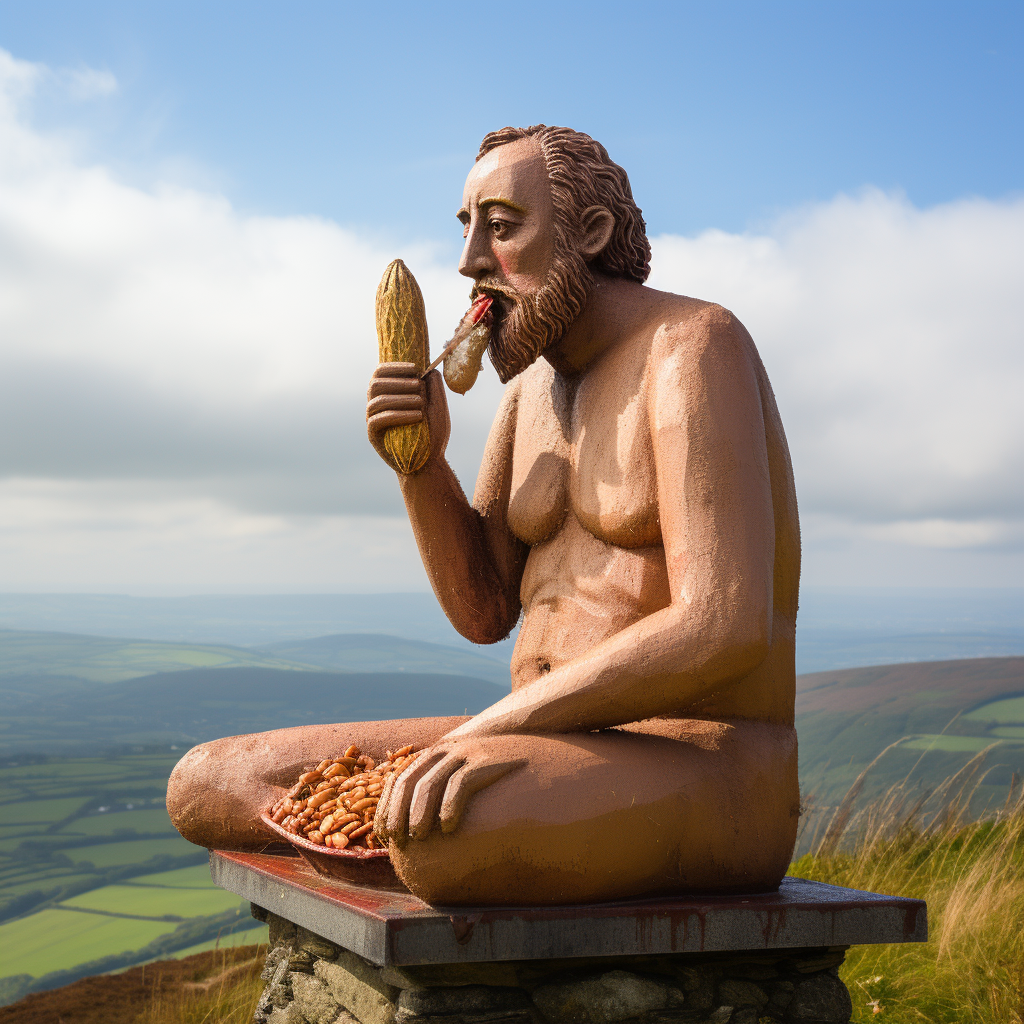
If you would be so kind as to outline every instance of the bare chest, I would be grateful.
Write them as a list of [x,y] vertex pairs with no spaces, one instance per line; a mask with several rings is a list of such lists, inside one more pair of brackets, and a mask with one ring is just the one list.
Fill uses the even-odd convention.
[[599,541],[625,548],[646,547],[661,543],[657,492],[643,369],[621,358],[606,360],[573,385],[557,375],[546,363],[535,368],[520,397],[516,427],[508,521],[514,533],[527,544],[537,545],[556,535],[570,514]]

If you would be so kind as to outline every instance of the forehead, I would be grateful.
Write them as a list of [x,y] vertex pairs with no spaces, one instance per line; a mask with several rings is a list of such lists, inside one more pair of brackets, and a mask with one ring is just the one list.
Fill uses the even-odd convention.
[[550,191],[544,158],[539,145],[534,140],[519,140],[498,147],[483,156],[474,166],[467,177],[463,197],[463,204],[467,209],[484,198],[504,199],[524,209],[544,211],[550,208]]

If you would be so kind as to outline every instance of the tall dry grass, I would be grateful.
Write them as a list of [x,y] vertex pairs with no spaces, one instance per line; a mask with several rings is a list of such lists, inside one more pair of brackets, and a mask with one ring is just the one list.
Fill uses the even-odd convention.
[[864,946],[851,949],[842,973],[853,997],[855,1022],[962,1024],[1024,1024],[1024,788],[1013,778],[1004,804],[981,821],[968,820],[968,808],[984,778],[984,751],[932,793],[903,782],[859,810],[857,804],[868,768],[830,817],[817,816],[819,832],[809,853],[792,865],[790,874],[860,889],[927,900],[930,939],[924,944]]
[[251,959],[237,962],[228,949],[220,951],[220,961],[207,970],[204,977],[184,982],[169,990],[165,990],[155,981],[153,995],[142,1012],[135,1019],[135,1024],[250,1024],[265,983],[260,978],[267,950],[267,946],[260,946]]

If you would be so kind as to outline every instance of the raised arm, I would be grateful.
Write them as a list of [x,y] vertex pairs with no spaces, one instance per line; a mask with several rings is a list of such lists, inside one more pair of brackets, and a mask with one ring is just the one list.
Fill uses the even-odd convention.
[[451,427],[441,374],[434,370],[423,383],[411,364],[390,363],[379,366],[369,387],[367,413],[368,435],[377,452],[395,469],[381,441],[387,427],[419,422],[426,412],[431,441],[431,454],[425,466],[413,475],[396,472],[422,560],[435,593],[452,624],[463,636],[476,643],[494,643],[506,637],[520,616],[519,589],[527,548],[511,534],[506,523],[518,389],[514,383],[506,391],[487,444],[472,506],[444,456]]

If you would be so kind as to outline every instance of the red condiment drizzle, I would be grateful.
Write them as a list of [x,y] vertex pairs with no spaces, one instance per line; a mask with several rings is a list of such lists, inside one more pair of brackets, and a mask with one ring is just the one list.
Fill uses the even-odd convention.
[[472,319],[472,324],[476,325],[487,312],[493,302],[493,297],[487,294],[481,294],[474,302],[470,311]]

